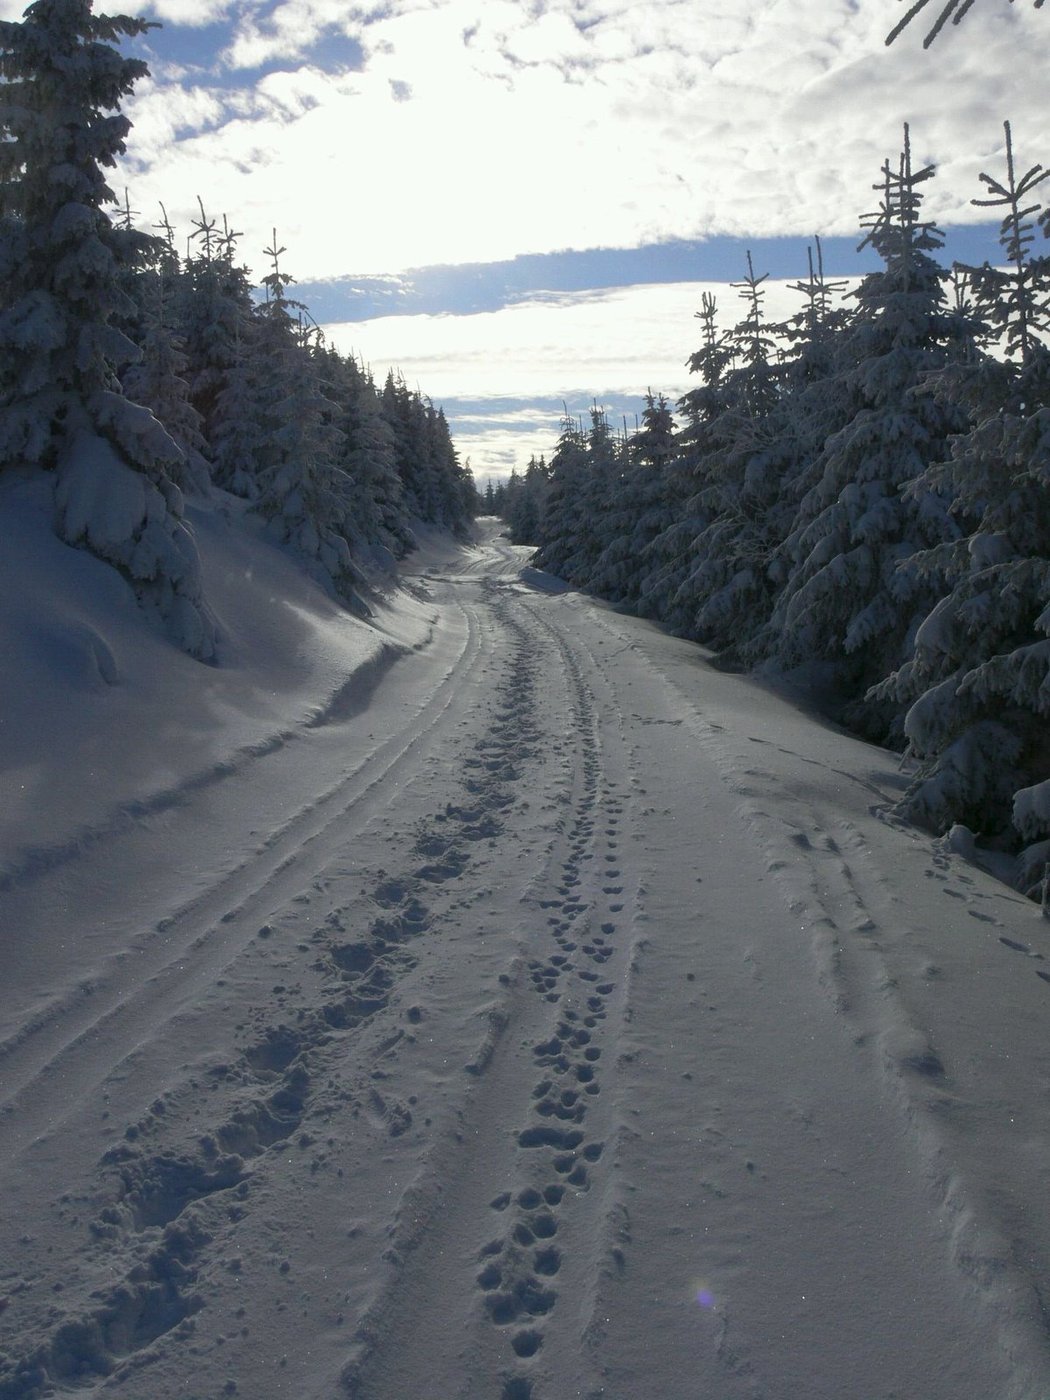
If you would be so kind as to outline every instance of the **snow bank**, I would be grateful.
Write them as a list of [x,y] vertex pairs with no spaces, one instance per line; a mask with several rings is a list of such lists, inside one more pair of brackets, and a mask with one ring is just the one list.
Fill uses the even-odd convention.
[[47,862],[127,815],[169,806],[188,783],[197,786],[245,756],[277,745],[301,726],[319,723],[331,706],[344,711],[358,688],[426,635],[428,623],[423,605],[396,595],[368,623],[338,607],[247,514],[245,503],[223,493],[188,503],[186,515],[201,553],[205,591],[220,631],[215,665],[204,665],[176,649],[149,621],[122,575],[86,551],[63,544],[53,532],[53,478],[43,472],[10,472],[0,483],[0,871],[0,879],[23,866]]

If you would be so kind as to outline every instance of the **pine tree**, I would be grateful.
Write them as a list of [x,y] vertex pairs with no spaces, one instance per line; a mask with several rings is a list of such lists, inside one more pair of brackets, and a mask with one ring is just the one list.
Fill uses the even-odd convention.
[[262,430],[257,459],[258,490],[253,506],[266,521],[270,534],[296,551],[316,580],[363,614],[370,612],[363,598],[367,582],[352,556],[352,544],[360,537],[354,516],[352,481],[338,463],[344,437],[334,423],[339,409],[327,396],[321,370],[323,361],[315,352],[316,334],[305,319],[305,306],[286,294],[294,278],[281,270],[280,257],[285,252],[274,232],[272,245],[264,250],[271,261],[271,270],[263,280],[268,299],[258,313],[258,335],[254,346],[256,399]]
[[236,263],[237,233],[224,217],[221,228],[216,219],[208,216],[199,197],[200,218],[194,219],[189,254],[177,285],[173,307],[174,327],[187,360],[187,377],[191,404],[201,419],[203,435],[210,449],[216,482],[226,489],[252,500],[257,493],[254,464],[259,434],[253,391],[255,357],[259,330],[247,267]]
[[617,485],[609,501],[604,532],[608,540],[592,569],[590,588],[626,607],[636,608],[645,580],[647,550],[665,526],[666,474],[676,452],[676,431],[673,413],[664,394],[654,396],[651,389],[647,392],[640,428],[628,441]]
[[784,546],[794,526],[801,499],[814,483],[812,470],[830,436],[845,425],[853,406],[849,388],[840,372],[838,350],[854,316],[840,298],[848,284],[825,277],[820,238],[807,250],[808,277],[791,284],[803,299],[801,309],[776,330],[782,348],[777,397],[764,428],[759,449],[746,460],[741,500],[748,526],[739,534],[741,572],[731,578],[725,592],[713,593],[697,624],[744,661],[754,662],[764,655],[763,629],[790,576],[790,556]]
[[538,567],[562,577],[574,555],[580,531],[584,528],[582,507],[588,463],[587,439],[580,425],[569,413],[566,406],[559,438],[550,463],[550,482],[540,544],[535,561]]
[[656,618],[673,631],[690,635],[694,619],[690,609],[679,601],[679,589],[695,567],[693,543],[710,521],[710,514],[702,499],[702,465],[709,441],[710,426],[725,406],[721,383],[733,356],[727,338],[718,331],[716,298],[704,292],[700,309],[695,315],[702,325],[702,344],[686,363],[691,372],[699,375],[702,383],[683,396],[677,405],[684,420],[674,454],[663,474],[664,490],[653,508],[657,518],[653,522],[654,536],[643,557],[643,574],[639,587],[638,609],[642,615]]
[[386,571],[415,546],[415,540],[404,517],[402,485],[397,471],[392,430],[383,415],[376,388],[369,372],[351,358],[343,358],[331,349],[317,352],[328,395],[338,407],[334,423],[344,439],[337,460],[352,482],[356,526],[362,538],[366,557]]
[[581,587],[592,587],[597,560],[612,538],[615,527],[609,516],[619,485],[622,467],[622,454],[603,408],[594,402],[590,411],[591,425],[586,434],[586,455],[581,481],[581,493],[575,514],[575,529],[563,539],[567,553],[561,572],[565,578]]
[[975,280],[978,309],[1007,354],[1005,359],[987,357],[939,376],[932,387],[939,396],[966,401],[976,423],[972,430],[953,439],[944,461],[931,465],[922,484],[953,494],[953,513],[963,526],[963,536],[916,561],[947,581],[944,595],[919,627],[911,657],[879,689],[899,701],[911,702],[904,729],[919,769],[903,804],[911,818],[938,831],[960,821],[1000,845],[1033,840],[1050,832],[1050,785],[1047,781],[1046,718],[1050,706],[1050,354],[1042,337],[1050,328],[1050,267],[1046,258],[1032,258],[1033,217],[1040,210],[1031,193],[1050,173],[1037,165],[1017,178],[1010,126],[1006,125],[1006,180],[980,175],[991,196],[974,203],[1005,209],[1000,238],[1011,268],[1005,275],[986,267]]
[[741,644],[767,612],[763,605],[767,581],[766,565],[773,546],[768,515],[771,504],[760,487],[769,485],[765,462],[775,454],[784,425],[774,413],[779,402],[782,371],[776,359],[776,341],[764,321],[762,284],[767,276],[755,277],[751,253],[747,252],[747,279],[734,285],[745,301],[746,315],[723,342],[734,364],[721,376],[719,410],[709,423],[698,461],[698,504],[708,522],[690,544],[691,565],[674,598],[674,608],[690,617],[689,633],[717,647]]
[[[543,537],[550,477],[544,457],[532,456],[522,477],[514,470],[503,491],[503,500],[499,510],[508,527],[511,540],[515,543],[525,545],[538,545]],[[494,505],[499,499],[494,489],[492,494]]]
[[388,373],[380,399],[383,416],[391,432],[396,467],[402,487],[404,506],[408,516],[418,521],[426,521],[429,495],[424,457],[425,451],[425,411],[418,396],[412,394],[402,376],[391,369]]
[[931,255],[944,242],[938,228],[920,219],[921,185],[933,176],[933,167],[913,170],[908,127],[899,164],[884,163],[880,210],[866,218],[869,242],[882,257],[885,268],[864,278],[857,292],[857,316],[840,347],[841,387],[853,404],[847,424],[829,437],[811,470],[812,485],[801,500],[798,517],[785,545],[789,573],[764,636],[771,655],[784,668],[820,662],[849,722],[881,740],[899,732],[900,710],[883,696],[865,697],[870,687],[903,661],[917,626],[937,598],[937,582],[909,563],[918,552],[956,537],[959,529],[949,513],[950,495],[929,485],[920,490],[907,490],[944,451],[948,435],[965,427],[965,417],[951,406],[913,392],[930,374],[973,351],[972,326],[946,303],[943,271]]
[[[165,238],[152,240],[148,262],[129,279],[127,291],[136,306],[135,326],[130,333],[141,354],[122,374],[122,386],[127,398],[150,409],[179,447],[184,457],[175,480],[183,490],[207,493],[211,479],[201,417],[191,403],[189,384],[185,376],[189,365],[176,324],[177,311],[182,271],[174,245],[174,232],[161,205]],[[123,228],[132,228],[132,214],[126,202],[121,216]]]
[[141,234],[116,227],[107,212],[115,200],[103,173],[123,153],[130,126],[119,105],[147,70],[141,61],[122,57],[115,43],[150,28],[139,19],[93,15],[91,0],[36,0],[20,24],[0,23],[0,306],[0,468],[26,464],[57,469],[58,528],[66,541],[85,546],[123,572],[144,604],[159,615],[181,645],[203,659],[214,653],[214,628],[204,604],[195,542],[183,520],[182,496],[172,477],[183,461],[180,449],[149,410],[130,403],[122,394],[117,372],[138,357],[135,345],[117,327],[135,312],[121,285],[122,274],[140,260],[148,244]]

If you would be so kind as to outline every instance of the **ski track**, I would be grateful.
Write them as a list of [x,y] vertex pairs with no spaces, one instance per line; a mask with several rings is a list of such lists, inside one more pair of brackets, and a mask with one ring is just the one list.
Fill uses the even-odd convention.
[[[252,917],[281,897],[282,886],[298,888],[330,855],[332,842],[341,840],[339,824],[373,797],[383,801],[385,785],[399,782],[402,770],[410,770],[431,729],[440,722],[477,661],[480,648],[477,619],[466,612],[467,627],[461,652],[413,724],[272,829],[246,860],[224,872],[209,888],[165,913],[132,957],[121,950],[106,973],[81,980],[65,998],[57,998],[0,1041],[0,1115],[14,1118],[12,1148],[17,1150],[40,1132],[54,1108],[38,1091],[40,1078],[61,1075],[66,1096],[75,1100],[87,1086],[77,1076],[91,1073],[92,1060],[83,1054],[85,1044],[106,1036],[114,1059],[127,1052],[185,997],[180,984],[186,961],[191,955],[198,980],[216,977],[259,930]],[[95,857],[95,846],[119,836],[125,828],[122,821],[101,826],[81,849]],[[209,782],[240,773],[240,760],[209,774]],[[285,745],[273,744],[251,752],[255,765]],[[32,884],[47,866],[33,861],[25,873]],[[164,799],[164,807],[186,799],[186,787]]]
[[[995,1341],[987,1372],[1011,1400],[1043,1400],[1050,1391],[1048,1332],[1038,1279],[997,1227],[993,1205],[960,1156],[949,1071],[893,972],[900,901],[858,824],[778,785],[775,773],[747,755],[772,741],[729,734],[666,674],[648,671],[623,621],[561,593],[520,583],[521,553],[497,542],[424,579],[445,616],[433,653],[400,658],[381,686],[420,668],[416,708],[326,783],[184,899],[170,902],[131,947],[88,959],[68,990],[25,1007],[0,1046],[0,1400],[71,1392],[138,1400],[229,1395],[455,1400],[651,1400],[698,1395],[799,1400],[851,1392],[776,1374],[754,1316],[721,1300],[696,1324],[696,1297],[665,1305],[653,1248],[664,1237],[664,1273],[686,1248],[684,1217],[664,1218],[647,1174],[691,1153],[730,1280],[742,1272],[743,1243],[764,1207],[729,1186],[737,1137],[715,1102],[748,1068],[725,1062],[747,1039],[694,982],[718,975],[718,943],[660,936],[676,896],[649,890],[663,871],[649,828],[664,794],[648,790],[647,744],[672,757],[684,737],[722,789],[741,843],[732,850],[768,876],[758,908],[797,928],[810,961],[792,974],[822,1002],[811,1022],[872,1091],[872,1122],[890,1124],[915,1163],[901,1168],[913,1208],[927,1202],[933,1255],[915,1264],[916,1288],[930,1275],[960,1316]],[[9,874],[3,892],[68,901],[85,860],[113,859],[151,813],[121,813],[76,848],[33,858]],[[198,788],[243,782],[274,786],[267,764],[312,739],[304,731],[235,761],[156,806],[175,815],[154,839],[175,841]],[[696,1147],[674,1141],[683,1110],[638,1099],[665,1057],[681,1094],[699,1092]],[[683,1370],[676,1389],[646,1389],[646,1340],[628,1335],[635,1318],[648,1319]],[[742,985],[768,992],[779,954],[757,939],[730,952]],[[367,704],[380,675],[350,689],[313,728],[334,732]],[[658,1046],[662,1005],[669,1019],[694,1006],[696,1046]],[[1004,956],[1046,961],[1027,939],[995,932]],[[808,1108],[789,1101],[783,1111],[801,1142],[815,1137]],[[695,889],[718,854],[701,850],[678,876]],[[991,1394],[946,1378],[922,1400]],[[929,883],[964,880],[932,856]],[[873,784],[864,801],[881,820],[887,796]],[[748,1159],[747,1192],[765,1179]],[[893,1394],[871,1378],[870,1398]],[[592,625],[573,630],[583,605]]]
[[[470,1071],[484,1078],[466,1111],[462,1135],[475,1145],[468,1168],[448,1163],[443,1174],[455,1187],[445,1192],[439,1217],[392,1290],[359,1329],[359,1354],[343,1373],[344,1387],[353,1396],[395,1397],[408,1394],[491,1395],[493,1375],[505,1400],[537,1396],[536,1363],[567,1378],[580,1370],[597,1266],[622,1264],[614,1212],[610,1218],[607,1171],[615,1124],[602,1093],[608,1066],[616,1060],[618,1026],[624,1014],[630,955],[624,911],[637,897],[627,886],[621,853],[632,781],[608,731],[604,734],[578,659],[559,633],[529,607],[516,623],[496,606],[527,655],[539,646],[555,649],[564,677],[564,697],[557,696],[551,715],[569,717],[556,773],[561,814],[546,860],[524,893],[521,930],[526,950],[514,982],[493,1020],[499,1036]],[[457,1269],[450,1296],[468,1301],[459,1318],[427,1307],[434,1277],[450,1268]],[[531,664],[521,665],[513,691],[520,706],[533,707]],[[419,1340],[411,1355],[405,1355],[401,1339],[410,1330]],[[561,1323],[556,1343],[548,1347],[548,1335],[554,1323]],[[448,1387],[435,1392],[435,1366]],[[533,716],[527,742],[538,738]]]

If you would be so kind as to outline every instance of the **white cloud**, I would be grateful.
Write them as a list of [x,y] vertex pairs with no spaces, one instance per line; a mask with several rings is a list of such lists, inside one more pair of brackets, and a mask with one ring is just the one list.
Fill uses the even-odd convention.
[[[264,18],[258,5],[244,8],[226,52],[230,62],[284,61],[285,70],[239,91],[215,83],[211,104],[185,97],[164,76],[132,104],[133,199],[142,208],[161,198],[176,212],[192,209],[197,194],[225,207],[247,233],[244,252],[250,262],[274,223],[283,228],[298,275],[313,278],[447,262],[486,261],[566,248],[613,247],[719,232],[744,235],[850,232],[871,203],[881,161],[898,149],[903,118],[909,117],[920,151],[941,163],[943,177],[929,185],[928,211],[943,220],[971,219],[978,170],[1001,145],[1001,119],[1011,116],[1022,159],[1041,157],[1043,63],[1049,20],[1032,8],[986,4],[924,54],[918,33],[882,45],[894,9],[884,0],[833,0],[803,8],[792,0],[710,3],[687,0],[550,0],[538,10],[505,0],[399,0],[372,19],[337,0],[283,0]],[[347,34],[365,54],[363,72],[325,71],[325,38]],[[185,0],[187,21],[223,15],[226,6]],[[187,136],[182,119],[197,107],[200,127]],[[154,0],[154,13],[174,14],[177,0]]]
[[353,23],[352,18],[347,24],[347,7],[339,0],[282,0],[267,16],[257,16],[251,8],[246,8],[242,13],[231,43],[222,56],[225,63],[234,68],[254,68],[275,60],[292,59],[308,52],[322,34],[331,29],[348,32]]
[[225,20],[233,8],[234,0],[150,0],[147,7],[135,6],[164,23],[194,27],[201,27]]
[[[562,294],[525,301],[497,311],[463,316],[399,316],[326,326],[326,333],[342,352],[358,354],[379,374],[395,364],[411,383],[418,382],[437,402],[447,397],[481,399],[589,396],[608,392],[643,394],[649,385],[677,397],[690,385],[685,363],[700,341],[695,316],[705,291],[717,296],[720,322],[727,328],[740,318],[742,303],[724,283],[698,282],[636,285],[596,292]],[[801,300],[786,281],[765,282],[767,314],[772,321],[791,315]]]
[[[304,279],[385,272],[434,263],[488,261],[568,248],[625,247],[672,238],[850,232],[871,203],[881,161],[898,149],[903,118],[908,118],[921,156],[940,163],[941,177],[928,187],[927,212],[945,222],[973,218],[978,175],[1002,148],[1001,120],[1010,116],[1021,161],[1043,160],[1043,65],[1050,11],[988,0],[926,53],[917,29],[886,50],[882,39],[897,10],[891,0],[829,0],[801,7],[796,0],[537,0],[398,0],[373,8],[332,0],[282,0],[268,4],[210,0],[142,0],[141,9],[173,26],[152,36],[156,75],[127,106],[133,121],[126,180],[139,209],[164,201],[176,222],[186,224],[199,195],[246,231],[241,253],[256,268],[272,227],[280,227],[294,271]],[[192,74],[193,26],[227,22],[223,52],[200,49],[200,70]],[[347,46],[328,48],[339,35],[363,55],[363,72],[346,72]],[[222,66],[226,63],[279,65],[260,80]],[[2,12],[16,15],[22,0],[0,0]]]
[[[557,295],[534,299],[498,311],[465,316],[401,316],[325,326],[326,336],[340,351],[365,361],[380,381],[392,365],[438,403],[449,402],[449,418],[460,452],[468,456],[477,475],[504,476],[515,465],[523,467],[532,453],[549,452],[558,431],[559,411],[542,412],[528,401],[567,402],[571,411],[584,411],[593,398],[641,401],[648,388],[676,400],[693,385],[685,362],[701,343],[695,315],[706,291],[718,299],[720,325],[726,329],[740,319],[742,302],[724,283],[688,283],[630,286],[606,291]],[[771,321],[784,319],[798,310],[801,299],[787,281],[766,281],[766,312]],[[471,406],[458,423],[451,401],[467,399]],[[519,401],[511,413],[503,400]]]

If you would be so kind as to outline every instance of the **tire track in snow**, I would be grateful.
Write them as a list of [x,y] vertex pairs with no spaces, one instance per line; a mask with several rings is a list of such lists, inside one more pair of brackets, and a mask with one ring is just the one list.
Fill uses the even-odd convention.
[[464,609],[467,626],[464,645],[444,679],[416,717],[338,781],[272,831],[248,859],[224,873],[211,886],[159,920],[153,931],[95,975],[26,1020],[0,1044],[0,1120],[3,1124],[5,1155],[15,1154],[51,1125],[53,1107],[47,1095],[36,1092],[39,1084],[61,1075],[73,1100],[87,1090],[77,1079],[93,1070],[97,1056],[83,1053],[104,1038],[113,1065],[155,1030],[157,1023],[179,1007],[187,964],[192,966],[198,979],[217,978],[254,938],[267,910],[329,859],[347,817],[384,798],[387,788],[415,766],[432,733],[446,717],[478,663],[481,649],[476,618]]
[[[499,1394],[505,1400],[535,1400],[568,1392],[561,1366],[587,1370],[581,1345],[599,1270],[623,1262],[608,1204],[607,1174],[617,1135],[605,1078],[616,1062],[617,1017],[622,1016],[627,956],[620,919],[628,898],[620,855],[626,804],[618,754],[607,752],[592,695],[575,652],[558,632],[512,588],[495,607],[502,621],[519,631],[531,649],[555,649],[570,711],[566,751],[560,752],[563,815],[545,864],[532,878],[524,903],[525,962],[498,1013],[500,1036],[485,1059],[463,1133],[473,1146],[469,1162],[446,1163],[441,1175],[460,1184],[441,1203],[404,1274],[366,1323],[358,1354],[343,1374],[346,1391],[353,1396],[376,1398],[422,1392],[419,1386],[450,1385],[449,1395]],[[463,1335],[444,1310],[449,1301],[462,1316]],[[399,1340],[408,1328],[417,1341],[407,1357]],[[415,1373],[421,1356],[436,1369],[426,1377]],[[447,1277],[450,1257],[457,1257],[462,1273]],[[552,1373],[560,1376],[555,1391],[547,1390]]]
[[[104,1252],[113,1280],[79,1308],[71,1296],[60,1320],[42,1328],[38,1320],[9,1346],[0,1367],[0,1398],[32,1400],[55,1383],[83,1384],[105,1376],[110,1386],[129,1381],[165,1339],[175,1347],[186,1342],[205,1303],[197,1284],[200,1272],[211,1263],[213,1237],[250,1218],[259,1180],[265,1178],[268,1157],[298,1135],[301,1147],[315,1141],[305,1123],[324,1119],[346,1095],[393,1140],[413,1128],[412,1106],[382,1090],[369,1070],[409,1037],[423,1014],[415,1004],[403,1009],[404,1023],[367,1043],[362,1038],[398,998],[399,986],[418,964],[418,941],[439,933],[479,847],[496,843],[537,739],[531,720],[532,684],[523,629],[501,621],[515,643],[490,724],[465,755],[463,784],[443,808],[417,821],[410,833],[390,832],[386,842],[403,862],[393,869],[376,869],[358,899],[332,909],[302,951],[312,953],[322,992],[288,1021],[265,1004],[252,1019],[252,1037],[234,1061],[212,1067],[212,1087],[222,1086],[223,1115],[203,1125],[197,1120],[187,1145],[177,1090],[157,1100],[144,1118],[127,1126],[122,1140],[98,1164],[106,1204],[90,1223],[91,1249]],[[411,1250],[415,1220],[407,1231],[395,1229],[386,1254],[391,1262]],[[315,873],[315,889],[326,894],[341,883],[335,868]],[[374,912],[363,937],[345,937],[369,906]],[[412,1200],[402,1200],[396,1214],[412,1219]],[[354,1089],[344,1081],[348,1051],[353,1065]],[[268,942],[277,931],[268,923],[259,932]],[[120,1260],[133,1260],[119,1278]]]

